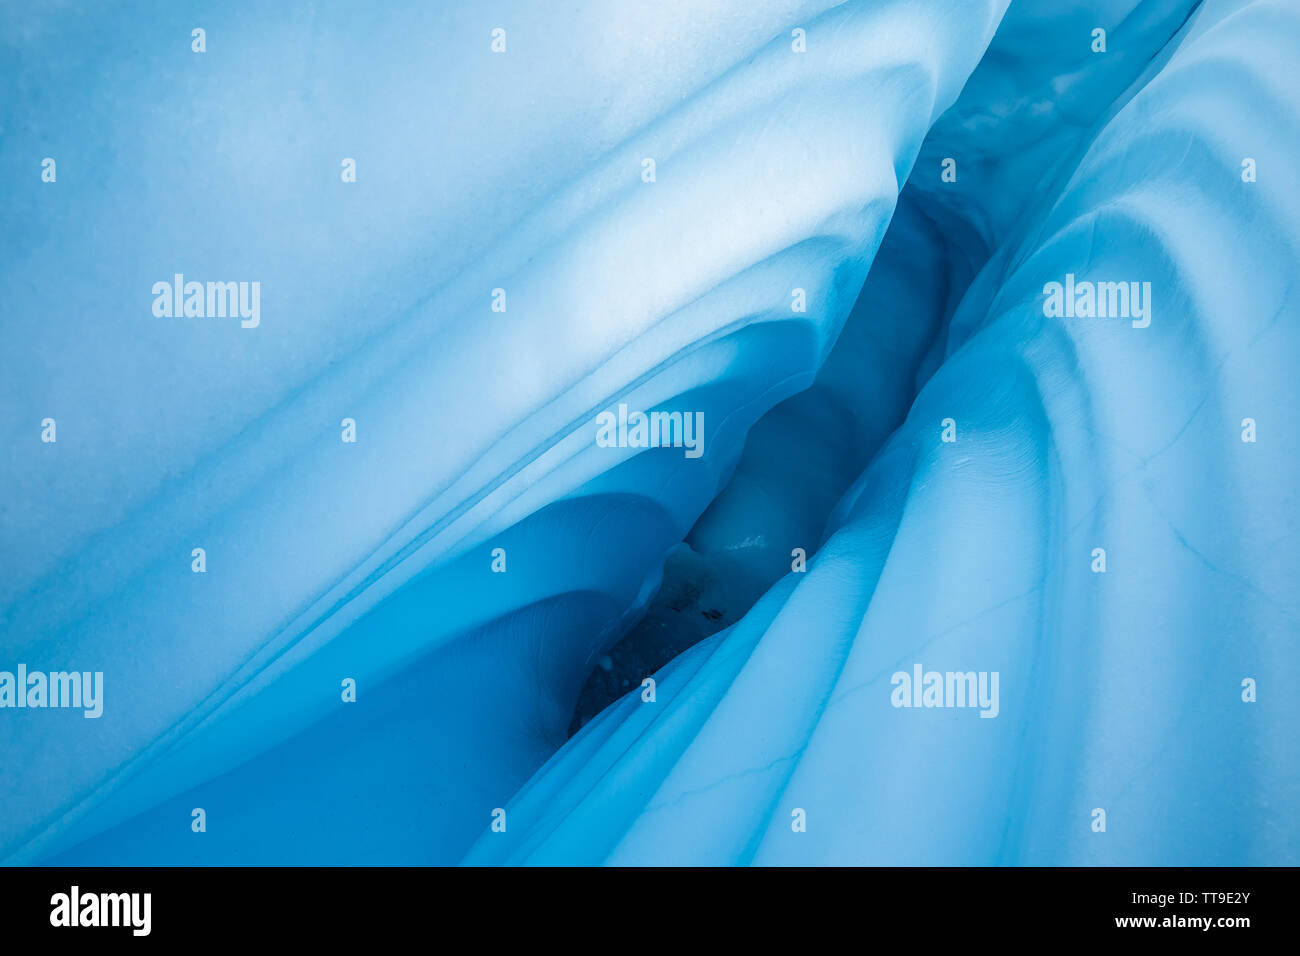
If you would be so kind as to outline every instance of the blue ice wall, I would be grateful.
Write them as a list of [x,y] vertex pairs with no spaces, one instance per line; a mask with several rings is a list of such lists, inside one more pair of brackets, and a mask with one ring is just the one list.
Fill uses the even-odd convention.
[[[1297,200],[1288,163],[1300,142],[1293,78],[1300,12],[1282,3],[1115,2],[1055,5],[900,0],[884,3],[579,4],[560,13],[530,3],[210,8],[195,3],[0,11],[3,94],[0,421],[9,454],[0,463],[0,669],[103,672],[103,716],[62,708],[0,709],[0,858],[11,863],[1268,863],[1297,861],[1295,482]],[[564,742],[575,697],[596,660],[637,622],[658,588],[664,556],[683,541],[763,595],[740,622],[691,649]],[[259,321],[156,315],[153,286],[179,273],[194,281],[258,281]],[[619,406],[702,417],[702,452],[602,445],[596,416]],[[933,671],[998,675],[997,707],[899,706],[894,674]],[[1045,315],[1047,284],[1149,282],[1145,316]]]
[[[1294,862],[1298,858],[1295,666],[1295,485],[1289,466],[1296,430],[1283,411],[1295,405],[1297,207],[1287,172],[1265,184],[1245,167],[1285,170],[1298,141],[1291,85],[1299,11],[1279,4],[1210,4],[1140,21],[1154,43],[1125,83],[1096,81],[1115,98],[1094,103],[1074,126],[996,79],[1006,64],[1042,56],[1043,31],[1032,31],[1014,8],[958,106],[936,127],[921,159],[966,154],[958,147],[984,139],[976,169],[947,196],[920,164],[913,175],[922,207],[938,203],[981,242],[941,227],[954,281],[965,261],[977,263],[906,418],[839,503],[809,569],[784,576],[744,620],[664,669],[652,703],[632,694],[573,740],[512,802],[509,832],[482,836],[468,862],[590,863],[1229,864]],[[1150,282],[1150,316],[1048,318],[1043,289],[1071,273],[1078,282]],[[895,696],[914,669],[1000,676],[994,707],[913,706]],[[991,158],[999,142],[1009,148],[1008,167],[1038,174],[1037,188],[1014,200],[1006,168]],[[1279,409],[1274,440],[1263,444],[1253,409]],[[1056,91],[1094,82],[1086,66],[1051,84]],[[1267,682],[1277,693],[1266,707],[1254,693]],[[1029,165],[1019,144],[1032,128]]]

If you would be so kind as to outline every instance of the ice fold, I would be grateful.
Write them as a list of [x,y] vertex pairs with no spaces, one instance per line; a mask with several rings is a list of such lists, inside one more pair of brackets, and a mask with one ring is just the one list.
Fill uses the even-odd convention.
[[[567,182],[525,186],[534,209],[461,260],[454,234],[386,270],[381,256],[307,237],[288,211],[341,202],[318,186],[290,193],[259,169],[245,181],[232,174],[231,150],[254,161],[266,147],[266,94],[277,82],[300,83],[294,61],[221,94],[222,69],[197,79],[184,48],[145,77],[133,63],[108,63],[107,82],[125,112],[183,111],[196,95],[217,118],[167,146],[160,178],[132,174],[110,190],[76,178],[77,162],[61,163],[65,207],[51,213],[48,193],[20,197],[9,217],[34,231],[32,247],[64,257],[7,256],[4,277],[27,313],[48,308],[46,293],[70,247],[95,266],[69,289],[47,332],[74,360],[77,376],[7,360],[5,394],[20,506],[11,518],[2,624],[9,658],[104,667],[108,691],[102,720],[5,721],[4,762],[23,771],[0,778],[0,851],[5,859],[140,862],[327,862],[455,859],[480,823],[560,743],[572,698],[593,657],[649,599],[663,554],[683,536],[729,475],[751,424],[768,408],[812,382],[856,296],[924,135],[974,68],[1002,11],[999,3],[904,2],[818,9],[747,8],[749,54],[715,77],[716,50],[690,46],[696,81],[627,131],[581,166]],[[179,271],[195,279],[259,278],[266,290],[256,331],[211,325],[194,335],[148,312],[150,285]],[[670,448],[642,455],[594,446],[594,415],[618,402],[704,413],[709,454],[694,463]],[[152,237],[148,220],[124,219],[135,257],[106,254],[95,238],[136,195],[152,210],[183,206],[197,182],[269,227],[240,253],[226,203],[193,205],[173,247]],[[334,167],[336,148],[319,143],[320,129],[356,131],[358,123],[269,94],[289,140],[297,129]],[[227,20],[212,58],[229,72],[261,47]],[[37,46],[65,41],[63,21],[10,13]],[[354,720],[339,712],[342,676],[379,702]],[[56,405],[59,443],[47,448],[19,438]],[[191,840],[190,806],[225,822],[222,840]],[[88,167],[94,139],[122,133],[101,121],[64,149]],[[391,184],[379,192],[414,247],[419,233]],[[541,13],[518,6],[511,57],[545,55],[518,42]],[[451,20],[487,42],[488,21],[458,8]],[[368,296],[340,286],[338,271],[378,281]],[[78,63],[53,58],[54,80],[75,87]],[[395,83],[378,84],[375,107],[391,116]],[[148,169],[147,140],[117,145]],[[416,190],[426,216],[455,206]],[[457,187],[483,195],[466,158]],[[792,27],[812,37],[811,55],[791,49]],[[190,573],[192,547],[206,548],[208,572]],[[490,573],[494,547],[508,552],[508,575]],[[340,443],[341,419],[357,422],[357,444]],[[151,433],[131,418],[152,407],[160,418]],[[277,142],[271,168],[298,167]],[[490,311],[493,289],[506,290],[507,311]],[[261,24],[282,41],[296,23]],[[421,819],[401,807],[452,807]],[[463,54],[474,76],[497,67]],[[807,313],[790,309],[794,288],[805,292]],[[656,159],[655,182],[643,181],[644,158]],[[102,341],[101,364],[88,358],[87,342]]]

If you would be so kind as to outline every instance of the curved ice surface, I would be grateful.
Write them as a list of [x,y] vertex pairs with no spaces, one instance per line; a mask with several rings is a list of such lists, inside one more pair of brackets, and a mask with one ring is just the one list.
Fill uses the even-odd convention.
[[[164,59],[161,76],[109,70],[108,99],[140,111],[217,100],[216,128],[195,129],[159,158],[128,142],[119,161],[151,203],[183,208],[196,182],[237,196],[196,210],[162,242],[144,217],[117,225],[138,240],[120,275],[74,286],[74,300],[95,294],[118,319],[90,366],[82,311],[56,312],[46,333],[85,364],[49,384],[8,358],[14,434],[61,402],[59,444],[23,449],[9,469],[26,508],[7,540],[6,648],[18,659],[102,662],[112,699],[101,720],[11,721],[5,754],[29,773],[3,779],[0,845],[13,860],[46,857],[160,802],[161,806],[84,848],[75,859],[222,860],[435,858],[464,849],[484,817],[562,740],[572,699],[594,656],[650,596],[658,563],[719,489],[753,419],[810,382],[853,300],[923,135],[975,67],[1000,13],[987,4],[900,3],[798,11],[818,55],[794,54],[787,9],[720,8],[712,27],[726,48],[661,34],[684,13],[662,9],[653,25],[674,50],[643,59],[642,12],[579,18],[577,35],[540,54],[554,32],[528,4],[515,9],[508,81],[485,44],[412,82],[405,76],[318,119],[278,90],[301,66],[241,76],[246,89],[224,93],[219,78],[194,80],[188,50]],[[397,125],[406,99],[488,76],[467,102],[433,109],[467,127],[509,87],[495,143],[564,137],[569,182],[541,178],[518,188],[535,209],[495,240],[451,236],[388,276],[377,250],[363,254],[379,291],[340,291],[320,266],[365,244],[315,236],[365,206],[336,198],[332,172],[295,191],[265,180],[333,159],[335,139],[355,150],[372,123],[355,111],[373,106]],[[263,317],[256,331],[208,327],[203,343],[138,311],[143,289],[175,272],[221,279],[262,275]],[[527,89],[553,82],[552,103],[570,101],[593,77],[570,71],[573,50],[629,90],[656,61],[671,66],[656,93],[638,93],[592,129],[558,107],[560,130],[509,129]],[[596,447],[593,416],[615,404],[703,413],[707,456]],[[279,208],[310,215],[234,255],[228,220],[273,195]],[[124,199],[114,190],[75,185],[77,228],[89,260]],[[256,50],[216,41],[235,32],[285,44],[301,23],[209,25],[213,47],[236,72]],[[308,156],[279,143],[247,183],[231,157],[260,157],[271,113],[323,148]],[[32,190],[13,214],[38,233],[33,248],[67,248],[69,226],[40,220],[48,195]],[[361,830],[389,791],[452,808],[419,824],[396,812]],[[226,840],[200,841],[170,823],[198,802],[226,820]],[[371,166],[382,210],[410,197],[382,151]],[[8,262],[8,276],[35,271],[22,307],[44,305],[52,263]],[[495,148],[467,135],[451,178],[474,180],[474,156]],[[428,188],[423,216],[456,215],[460,198]],[[344,44],[329,48],[331,77],[372,51]],[[452,18],[470,36],[487,37],[493,25],[467,8]],[[496,163],[470,195],[514,190]],[[61,38],[41,21],[26,67]],[[357,711],[339,713],[342,676],[360,685]],[[189,572],[194,546],[207,548],[207,574]],[[356,420],[359,442],[340,443],[343,418]],[[490,573],[493,549],[506,550],[508,574]],[[285,806],[307,806],[295,828],[282,825]],[[791,311],[792,289],[803,289],[807,311]],[[506,291],[506,312],[491,311],[495,288]],[[425,149],[456,143],[444,127]],[[400,233],[421,217],[397,210]],[[643,180],[645,157],[657,162],[654,183]],[[201,88],[165,82],[173,70]],[[283,252],[306,238],[305,255]]]
[[[592,723],[536,776],[509,807],[510,831],[481,837],[468,862],[1269,864],[1297,860],[1297,757],[1290,733],[1300,715],[1294,694],[1297,553],[1290,535],[1297,499],[1285,422],[1271,445],[1243,442],[1244,419],[1295,405],[1297,204],[1286,175],[1245,184],[1242,159],[1284,170],[1300,139],[1290,82],[1300,18],[1286,5],[1205,4],[1088,135],[1062,186],[1018,223],[974,220],[970,229],[1005,239],[955,309],[939,364],[895,433],[831,516],[827,537],[805,575],[785,575],[744,620],[662,671],[654,704],[632,694]],[[1152,320],[1045,318],[1043,288],[1071,273],[1078,282],[1138,279],[1152,284]],[[896,707],[894,674],[924,670],[998,673],[997,718],[984,720],[973,709]],[[1242,702],[1246,677],[1279,690],[1267,709]],[[977,215],[999,200],[963,195]],[[941,441],[946,418],[955,419],[957,442]],[[1097,547],[1107,551],[1107,573],[1094,573]]]
[[[1294,407],[1296,198],[1284,171],[1300,140],[1291,80],[1297,16],[1286,4],[1108,3],[1053,12],[962,0],[885,3],[730,3],[619,10],[593,3],[562,23],[531,5],[410,7],[378,26],[353,9],[209,19],[206,60],[188,52],[189,20],[170,13],[130,37],[150,58],[89,45],[59,13],[6,10],[6,101],[21,104],[0,159],[17,169],[48,153],[60,157],[57,188],[15,176],[0,277],[10,302],[0,374],[8,447],[0,604],[4,662],[105,671],[105,712],[0,713],[0,822],[0,858],[13,862],[447,862],[505,862],[1295,862],[1295,721],[1295,503],[1285,410]],[[664,554],[684,539],[705,556],[725,552],[764,595],[744,618],[661,671],[654,704],[633,691],[561,748],[574,696],[596,658],[637,619],[656,590]],[[256,330],[150,316],[147,289],[178,271],[195,280],[260,279],[263,317]],[[890,674],[912,667],[999,672],[999,714],[891,707]],[[705,454],[599,447],[594,416],[617,405],[703,414]],[[1153,321],[1045,318],[1042,287],[1066,277],[1151,282]],[[113,37],[125,29],[95,8],[77,12],[78,29]],[[791,540],[813,555],[806,574],[785,574]],[[1113,25],[1104,57],[1087,49],[1096,24]],[[32,439],[43,417],[58,418],[57,445]],[[358,182],[338,182],[342,156],[358,158]],[[491,53],[489,31],[505,23],[509,52]],[[1259,679],[1259,703],[1241,703],[1242,678]],[[960,158],[957,184],[938,179],[946,156]],[[208,811],[209,833],[190,832],[192,807]],[[1091,573],[1092,548],[1107,549],[1107,574]],[[358,681],[357,703],[340,703],[343,677]],[[1245,417],[1259,421],[1259,442],[1240,442]],[[1241,157],[1256,159],[1259,181],[1241,181]],[[341,419],[356,420],[358,442],[340,442]],[[507,832],[486,829],[504,806]]]

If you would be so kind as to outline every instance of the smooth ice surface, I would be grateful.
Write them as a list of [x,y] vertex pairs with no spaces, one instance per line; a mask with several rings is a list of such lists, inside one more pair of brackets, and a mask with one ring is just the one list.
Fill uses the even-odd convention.
[[[882,3],[577,4],[559,16],[534,3],[401,5],[384,14],[329,2],[309,14],[165,4],[139,24],[100,6],[0,11],[5,117],[0,403],[6,448],[0,566],[0,668],[103,670],[105,712],[0,710],[0,860],[79,863],[842,863],[1297,863],[1296,636],[1296,265],[1300,210],[1290,166],[1300,146],[1294,75],[1300,12],[1288,3],[1111,2],[1086,5],[900,0]],[[637,621],[658,587],[664,556],[684,540],[707,561],[720,554],[761,598],[737,624],[685,652],[658,674],[653,704],[635,688],[564,744],[573,701],[596,659]],[[154,317],[150,287],[180,271],[190,280],[260,280],[262,323]],[[1000,713],[891,707],[891,673],[924,667],[1000,673]],[[703,414],[705,453],[599,447],[594,417],[616,405]],[[1151,282],[1152,322],[1044,316],[1042,287],[1065,278]],[[788,573],[793,547],[810,553],[807,573]],[[39,181],[41,157],[58,159],[57,183]],[[190,53],[192,26],[207,29],[208,53]],[[58,419],[57,444],[38,441],[44,417]],[[1096,25],[1109,28],[1106,54],[1088,49]],[[357,159],[357,183],[339,182],[342,158]],[[190,572],[191,548],[207,549],[207,573]],[[958,182],[940,181],[943,158],[958,157]],[[1259,702],[1240,701],[1244,677],[1259,680]],[[190,832],[193,807],[207,810],[208,833]],[[357,703],[340,702],[341,679],[357,680]],[[357,443],[339,441],[343,418],[357,422]]]
[[[653,705],[629,696],[561,750],[508,807],[511,831],[482,836],[468,862],[1227,864],[1294,862],[1297,858],[1296,678],[1293,450],[1298,311],[1293,292],[1300,208],[1285,176],[1243,184],[1241,156],[1284,170],[1300,141],[1293,93],[1298,11],[1285,5],[1204,5],[1187,22],[1174,6],[1141,22],[1150,46],[1121,85],[1084,68],[1052,82],[1054,91],[1093,84],[1117,95],[1074,110],[1077,126],[1032,105],[1035,70],[1061,65],[1040,44],[1062,32],[1036,29],[1014,8],[957,108],[937,126],[918,166],[982,140],[987,162],[955,201],[920,183],[917,204],[933,211],[953,273],[970,260],[983,267],[961,299],[906,420],[840,501],[806,575],[787,574],[744,620],[664,669]],[[1153,322],[1140,330],[1124,319],[1045,319],[1042,288],[1071,272],[1080,280],[1141,279],[1153,283]],[[999,671],[999,716],[984,721],[973,710],[894,708],[890,676],[917,663],[938,671]],[[1242,443],[1241,420],[1264,408],[1279,410],[1273,443]],[[1026,204],[1005,170],[1025,161],[1041,178]],[[878,308],[929,315],[934,305],[914,290],[910,300],[886,297]],[[912,245],[923,228],[898,218],[882,252]],[[1277,689],[1268,707],[1241,702],[1243,677]],[[1037,62],[1013,88],[1005,63]],[[1092,548],[1107,549],[1107,573],[1091,572]],[[958,442],[939,441],[942,419],[956,419]],[[1097,807],[1107,811],[1106,833],[1092,831]],[[999,142],[1011,150],[1006,167],[990,156]]]

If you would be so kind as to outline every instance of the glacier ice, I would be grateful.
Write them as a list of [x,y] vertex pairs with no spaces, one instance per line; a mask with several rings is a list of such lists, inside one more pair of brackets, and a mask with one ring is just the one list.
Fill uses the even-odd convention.
[[[195,63],[179,13],[131,33],[132,54],[84,42],[77,29],[124,35],[109,12],[4,11],[17,135],[0,140],[6,166],[59,156],[57,192],[24,174],[5,208],[3,401],[8,442],[0,607],[4,660],[105,671],[105,715],[0,713],[0,833],[0,859],[83,863],[1295,863],[1296,766],[1294,464],[1297,202],[1285,171],[1300,142],[1292,75],[1300,15],[1287,3],[1106,2],[1086,5],[903,0],[881,3],[583,5],[566,20],[508,3],[509,53],[491,54],[488,15],[471,4],[405,6],[380,23],[349,7],[208,17],[209,53]],[[565,743],[572,703],[594,660],[638,621],[659,586],[665,556],[682,542],[762,595],[741,619],[664,667],[651,704],[635,688]],[[175,274],[261,280],[258,328],[149,316],[149,287]],[[1000,673],[999,715],[892,707],[890,674],[913,668]],[[706,453],[599,446],[594,418],[616,406],[703,415]],[[1044,316],[1042,288],[1063,279],[1151,282],[1152,323]],[[57,445],[32,440],[45,415],[59,419]],[[1087,45],[1096,23],[1114,24],[1104,56]],[[342,156],[357,156],[356,189],[336,179]],[[1260,702],[1241,703],[1244,677],[1259,678]],[[807,573],[789,572],[792,547],[809,552]],[[357,703],[340,704],[340,678],[356,680]],[[202,806],[212,830],[193,834],[190,809]],[[1259,441],[1240,441],[1242,419],[1259,420]],[[207,551],[207,572],[190,573],[194,546]]]

